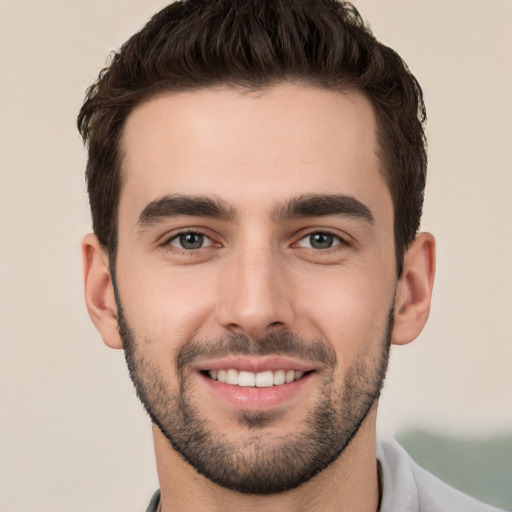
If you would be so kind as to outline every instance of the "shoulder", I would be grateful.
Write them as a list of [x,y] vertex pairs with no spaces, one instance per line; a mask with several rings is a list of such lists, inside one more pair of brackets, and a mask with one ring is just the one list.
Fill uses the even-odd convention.
[[383,479],[383,492],[381,512],[500,512],[498,509],[480,502],[449,486],[427,471],[418,466],[401,446],[395,441],[379,442],[377,456],[382,467]]

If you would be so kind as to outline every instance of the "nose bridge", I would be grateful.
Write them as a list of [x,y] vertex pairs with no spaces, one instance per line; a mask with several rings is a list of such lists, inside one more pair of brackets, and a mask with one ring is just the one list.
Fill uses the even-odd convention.
[[286,281],[286,274],[280,253],[271,242],[260,239],[247,239],[232,252],[225,267],[219,306],[219,319],[226,329],[253,337],[259,337],[269,330],[279,327],[289,327],[292,319],[292,308],[288,297]]

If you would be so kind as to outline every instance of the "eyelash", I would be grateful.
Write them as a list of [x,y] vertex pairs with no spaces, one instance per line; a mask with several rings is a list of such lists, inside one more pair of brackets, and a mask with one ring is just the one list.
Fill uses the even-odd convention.
[[331,231],[327,229],[319,229],[310,231],[303,235],[294,245],[298,245],[303,241],[311,238],[316,235],[320,235],[332,237],[334,239],[334,243],[330,247],[324,248],[305,247],[306,249],[325,253],[335,250],[341,246],[346,247],[351,245],[346,239],[342,237],[338,234]]
[[[220,248],[221,244],[217,243],[210,237],[204,233],[198,230],[185,230],[175,234],[164,242],[163,245],[169,251],[189,256],[193,256],[195,254],[201,249],[207,249],[216,245]],[[305,249],[321,253],[326,253],[337,250],[340,246],[351,246],[351,243],[341,236],[326,229],[317,229],[301,234],[302,235],[299,240],[292,245],[292,247],[300,247],[300,243],[316,235],[322,235],[334,238],[333,245],[325,248],[303,247]],[[172,242],[186,235],[193,235],[202,237],[208,241],[209,241],[208,245],[202,245],[201,247],[185,249],[173,245]]]
[[[214,242],[211,237],[202,232],[198,230],[185,230],[175,234],[171,237],[166,240],[163,245],[167,250],[181,254],[189,256],[193,256],[198,250],[208,248],[215,245],[221,245]],[[182,236],[193,235],[202,237],[208,241],[209,241],[208,245],[199,247],[194,249],[188,249],[182,248],[172,245],[172,241],[179,240]]]

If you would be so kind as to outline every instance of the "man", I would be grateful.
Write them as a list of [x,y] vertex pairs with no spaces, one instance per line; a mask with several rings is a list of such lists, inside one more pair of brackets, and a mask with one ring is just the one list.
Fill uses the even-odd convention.
[[435,265],[435,241],[429,233],[418,233],[426,172],[422,90],[397,53],[376,41],[351,4],[325,0],[191,0],[166,7],[122,47],[88,92],[77,123],[89,150],[87,176],[94,232],[83,240],[85,295],[90,315],[108,347],[123,348],[136,391],[152,420],[160,488],[147,510],[187,510],[390,511],[489,511],[493,509],[455,491],[417,467],[397,445],[377,446],[375,432],[377,405],[387,366],[390,344],[405,344],[417,338],[428,318]]

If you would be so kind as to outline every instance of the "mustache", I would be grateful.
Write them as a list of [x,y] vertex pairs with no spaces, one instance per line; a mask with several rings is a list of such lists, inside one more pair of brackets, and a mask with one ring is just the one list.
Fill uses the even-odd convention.
[[317,339],[309,340],[287,331],[279,333],[275,332],[256,339],[240,334],[231,334],[215,339],[191,340],[181,348],[176,361],[178,371],[182,370],[198,359],[212,359],[238,355],[263,356],[274,355],[294,357],[323,364],[334,368],[338,362],[333,347]]

